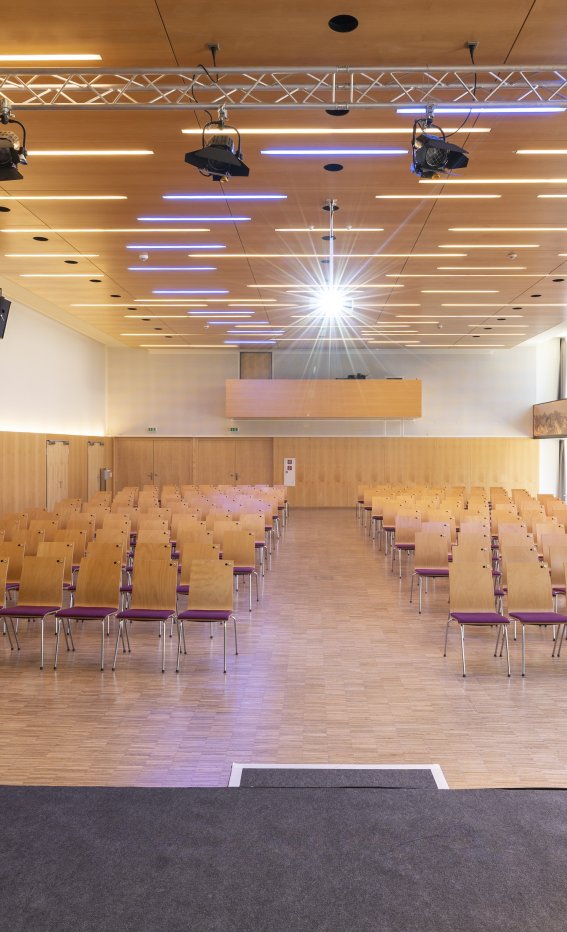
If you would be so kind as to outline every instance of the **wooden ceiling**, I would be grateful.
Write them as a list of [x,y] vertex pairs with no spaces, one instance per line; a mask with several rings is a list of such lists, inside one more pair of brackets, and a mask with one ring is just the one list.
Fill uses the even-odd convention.
[[[338,120],[321,111],[275,109],[271,111],[229,111],[230,122],[243,131],[242,148],[251,176],[219,186],[184,163],[184,152],[201,147],[199,135],[182,135],[182,129],[197,130],[206,118],[201,111],[116,112],[103,109],[74,112],[39,110],[14,115],[26,124],[30,157],[23,181],[0,184],[0,205],[11,209],[0,215],[0,284],[6,293],[103,341],[127,346],[228,347],[227,340],[252,340],[251,329],[280,348],[331,346],[477,349],[512,347],[564,324],[567,308],[567,224],[563,199],[538,198],[540,194],[567,194],[567,184],[531,183],[473,184],[476,180],[567,178],[566,156],[521,156],[520,148],[567,149],[567,113],[471,116],[453,141],[469,150],[469,168],[455,175],[462,183],[422,185],[410,171],[411,117],[384,110],[357,110]],[[469,8],[361,0],[345,11],[325,2],[210,3],[169,0],[105,0],[80,10],[69,0],[48,4],[30,0],[25,10],[5,12],[2,54],[99,53],[102,67],[194,67],[211,64],[207,43],[218,42],[220,67],[435,65],[468,66],[467,41],[477,41],[476,64],[559,64],[564,59],[565,7],[556,0],[481,0]],[[301,318],[314,310],[313,291],[324,282],[329,214],[321,209],[330,198],[337,201],[335,279],[352,299],[352,312],[334,326]],[[396,156],[284,157],[261,155],[261,148],[292,147],[402,148],[409,154]],[[170,194],[282,194],[285,201],[167,201],[162,196]],[[147,149],[154,155],[50,157],[32,154],[43,149]],[[326,23],[339,11],[357,16],[360,27],[347,35],[332,32]],[[124,200],[25,200],[25,196],[68,196],[120,195]],[[430,199],[433,194],[500,195],[489,199]],[[185,289],[222,292],[178,297],[153,292]],[[251,315],[213,323],[215,312],[237,310]],[[149,248],[186,244],[226,247],[195,250]],[[162,267],[214,267],[209,271],[150,271]],[[462,116],[438,118],[445,128],[458,128]],[[229,222],[180,222],[179,217],[210,217]],[[328,161],[344,165],[340,173],[323,170]],[[170,217],[170,222],[143,222],[138,217]],[[377,195],[413,195],[412,199],[377,199]]]

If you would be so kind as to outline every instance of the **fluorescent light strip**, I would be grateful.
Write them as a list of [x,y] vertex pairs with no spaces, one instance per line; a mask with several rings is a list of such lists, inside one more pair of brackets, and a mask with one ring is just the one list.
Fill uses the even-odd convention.
[[[441,249],[503,249],[524,249],[539,248],[539,244],[503,244],[499,243],[487,244],[483,243],[481,244],[439,244],[438,248]],[[452,255],[452,257],[456,254],[444,253],[443,257]]]
[[[3,228],[0,232],[7,234],[46,234],[69,233],[137,233],[141,231],[137,228],[59,228],[44,227],[40,228]],[[160,228],[144,230],[143,232],[162,233],[204,233],[211,231],[207,228],[181,229]]]
[[[180,245],[174,244],[131,244],[126,246],[127,249],[134,250],[185,250],[226,249],[226,245],[216,244],[184,244]],[[218,258],[215,254],[213,258]]]
[[515,271],[524,270],[528,267],[507,266],[501,267],[495,267],[488,266],[484,267],[480,266],[438,266],[436,269],[446,271],[460,271],[479,270],[502,271],[508,271],[512,270]]
[[0,202],[11,201],[19,202],[36,201],[111,201],[124,200],[129,199],[124,195],[33,195],[7,196],[0,194]]
[[273,344],[278,341],[272,340],[225,340],[223,344],[230,345],[262,345]]
[[[317,228],[313,227],[304,227],[302,228],[275,228],[275,232],[292,233],[323,233],[328,232],[328,227]],[[384,228],[380,228],[376,227],[372,228],[363,228],[347,227],[343,228],[337,227],[333,227],[333,233],[349,233],[372,232],[384,232]]]
[[567,194],[556,193],[554,194],[538,194],[537,197],[539,199],[560,199],[567,198]]
[[33,158],[42,157],[55,157],[59,158],[64,157],[108,157],[123,156],[127,157],[153,155],[155,151],[147,149],[46,149],[42,150],[29,150],[27,155]]
[[447,274],[427,273],[420,274],[400,273],[386,273],[386,277],[397,278],[441,278],[445,279],[450,278],[522,278],[541,278],[550,277],[550,273],[542,273],[538,272],[530,273],[516,273],[512,272],[507,274],[479,273],[468,274],[464,273]]
[[[358,258],[371,259],[408,258],[412,259],[425,258],[441,258],[452,257],[459,258],[466,257],[466,253],[457,252],[441,254],[437,253],[402,253],[398,254],[380,253],[340,253],[334,252],[334,259],[354,259]],[[328,253],[306,253],[224,253],[220,256],[203,254],[203,258],[239,259],[246,261],[250,259],[293,259],[316,258],[328,258]],[[127,249],[156,249],[161,248],[166,249],[189,248],[226,248],[224,247],[191,247],[130,245]]]
[[430,194],[405,194],[401,195],[375,195],[376,199],[395,200],[428,200],[459,199],[496,199],[501,198],[501,194]]
[[188,310],[188,316],[208,316],[212,318],[227,318],[227,319],[244,316],[250,316],[256,312],[250,311],[217,311],[197,309],[193,310]]
[[226,289],[202,290],[190,290],[183,289],[179,290],[167,289],[152,290],[152,294],[223,294],[227,294],[230,292]]
[[176,315],[161,315],[163,314],[155,315],[144,314],[142,315],[123,315],[125,319],[148,320],[159,320],[176,319],[185,320],[187,319],[186,314]]
[[66,258],[76,259],[85,258],[98,258],[100,254],[89,254],[67,253],[63,254],[47,253],[34,253],[32,254],[5,254],[5,258],[30,259]]
[[265,200],[280,200],[287,199],[287,195],[275,194],[242,194],[236,195],[230,194],[214,195],[200,195],[175,194],[173,195],[163,195],[161,199],[168,200],[213,201],[226,201]]
[[261,155],[276,156],[322,156],[327,157],[329,156],[338,157],[362,156],[367,157],[408,155],[408,149],[357,149],[335,148],[329,148],[327,149],[266,149],[260,150]]
[[97,271],[96,273],[91,272],[87,273],[21,273],[18,277],[29,278],[92,278],[93,274],[96,274],[99,278],[105,277],[104,274]]
[[[565,112],[566,107],[548,106],[543,106],[539,107],[518,105],[516,106],[488,106],[466,107],[434,106],[434,115],[445,114],[458,114],[462,115],[473,114],[543,114]],[[417,115],[426,113],[426,107],[404,107],[397,108],[396,112],[400,114]]]
[[418,184],[470,184],[474,185],[497,184],[567,184],[567,178],[488,178],[484,179],[456,178],[451,177],[440,179],[420,179]]
[[494,294],[500,292],[497,290],[477,290],[474,289],[470,290],[422,290],[421,293],[428,294]]
[[[399,127],[345,128],[298,127],[286,128],[240,128],[238,132],[241,136],[248,135],[260,135],[264,136],[275,135],[291,136],[296,135],[328,135],[332,136],[345,135],[386,135],[397,134],[407,136],[407,128],[403,128]],[[472,127],[468,129],[453,127],[443,127],[443,133],[489,133],[491,128],[484,128]],[[182,134],[202,137],[202,129],[189,128],[180,130]],[[223,133],[237,134],[235,130],[225,127]]]
[[[443,315],[435,315],[440,319],[460,319],[465,320],[474,319],[496,321],[497,319],[496,315],[492,314],[473,315],[467,314]],[[398,318],[410,319],[416,322],[421,321],[420,315],[401,314],[395,316]],[[520,315],[506,314],[506,319],[523,319],[524,315]],[[441,305],[444,307],[451,307],[470,306],[477,307],[477,305]],[[524,326],[522,325],[513,325],[516,326]]]
[[16,62],[20,63],[25,62],[85,62],[89,61],[98,62],[102,60],[101,55],[97,54],[70,53],[54,54],[45,54],[41,53],[35,54],[32,53],[28,54],[0,54],[0,62],[4,63],[11,62]]
[[467,344],[462,343],[440,344],[426,344],[420,343],[420,348],[451,349],[472,348],[479,349],[483,349],[506,348],[506,344],[491,344],[487,343]]
[[[321,291],[321,285],[295,285],[292,283],[284,284],[250,284],[245,287],[249,288],[266,289],[292,289],[296,292],[300,293],[306,291]],[[344,288],[345,293],[345,297],[361,289],[390,288],[394,288],[405,287],[402,285],[395,285],[388,283],[380,284],[360,284],[349,286]]]
[[[472,304],[442,304],[441,307],[491,307],[506,308],[508,307],[513,308],[519,306],[519,302],[509,303],[489,303],[481,304],[477,302]],[[538,310],[543,307],[561,307],[559,308],[567,307],[567,304],[542,304],[538,302],[537,305],[532,305],[529,309]],[[513,315],[505,315],[509,317]]]
[[[197,301],[187,301],[183,303],[170,303],[164,304],[157,302],[146,304],[143,308],[144,312],[148,308],[163,308],[164,310],[176,308],[187,308],[191,307],[196,308],[198,305],[203,311],[207,308],[207,304],[200,303],[197,305]],[[71,307],[106,308],[130,308],[143,302],[132,301],[127,303],[78,303],[68,305]]]
[[448,228],[450,232],[486,232],[490,233],[509,232],[532,232],[536,233],[545,232],[567,232],[567,227],[561,227],[460,227]]
[[547,155],[554,156],[558,155],[563,156],[567,155],[567,149],[519,149],[521,150],[516,150],[516,154],[521,155],[536,155],[543,156]]
[[161,349],[174,348],[202,348],[225,349],[232,348],[221,344],[210,344],[188,343],[183,344],[140,344],[140,348],[157,348]]
[[175,217],[145,216],[141,216],[136,219],[142,222],[218,222],[230,222],[230,223],[251,221],[250,217],[243,216],[227,217]]
[[193,272],[216,271],[218,268],[209,266],[199,267],[157,267],[141,266],[139,267],[128,267],[128,271],[145,272],[159,272],[163,271],[170,272]]
[[[263,336],[279,336],[283,335],[286,331],[281,329],[277,330],[260,330],[254,331],[254,335]],[[231,334],[235,334],[240,336],[243,335],[241,331],[237,330],[228,330],[227,333]]]

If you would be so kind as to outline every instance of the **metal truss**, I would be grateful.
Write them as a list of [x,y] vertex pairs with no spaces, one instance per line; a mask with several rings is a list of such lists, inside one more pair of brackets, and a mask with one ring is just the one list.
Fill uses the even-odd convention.
[[195,69],[85,69],[78,71],[54,69],[7,69],[0,71],[0,94],[18,111],[41,109],[75,110],[103,108],[110,110],[141,110],[212,109],[224,104],[236,110],[312,109],[375,110],[409,106],[482,106],[484,110],[500,107],[567,107],[567,65],[500,66],[456,68],[447,67],[353,68],[348,67],[215,69],[214,77],[200,66]]

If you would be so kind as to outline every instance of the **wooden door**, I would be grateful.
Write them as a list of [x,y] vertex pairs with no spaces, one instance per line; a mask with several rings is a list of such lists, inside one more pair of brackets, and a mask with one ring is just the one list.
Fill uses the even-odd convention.
[[273,484],[273,438],[243,438],[234,440],[236,454],[235,459],[235,482],[240,485]]
[[196,447],[195,452],[196,474],[193,481],[198,484],[209,484],[213,485],[222,484],[233,485],[236,481],[236,443],[235,439],[213,438],[195,438]]
[[162,438],[153,440],[154,457],[153,461],[154,481],[159,486],[172,484],[176,485],[189,484],[193,483],[193,438]]
[[87,496],[89,500],[97,492],[101,490],[100,477],[100,472],[102,468],[107,467],[111,468],[110,464],[105,462],[106,455],[105,450],[105,445],[103,441],[88,441],[87,448]]
[[117,437],[114,442],[114,490],[118,491],[125,486],[136,486],[141,488],[145,484],[154,483],[154,440],[150,438],[137,438]]
[[64,498],[68,498],[69,480],[69,442],[60,440],[48,440],[46,447],[46,506],[48,510],[52,510],[55,503]]

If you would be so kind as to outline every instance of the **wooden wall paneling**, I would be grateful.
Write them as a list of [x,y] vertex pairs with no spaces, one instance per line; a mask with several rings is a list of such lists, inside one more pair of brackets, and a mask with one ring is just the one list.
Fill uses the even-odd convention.
[[59,500],[69,497],[69,474],[70,444],[68,440],[54,439],[46,439],[46,508],[51,511]]
[[234,484],[236,469],[236,453],[235,442],[233,438],[212,438],[200,437],[195,439],[196,449],[196,472],[193,479],[196,484]]
[[226,380],[226,416],[234,418],[362,418],[366,419],[401,418],[421,418],[421,380],[351,380],[335,379],[307,380],[280,379],[251,381],[245,380]]
[[101,490],[100,479],[100,474],[102,469],[107,467],[112,469],[112,464],[107,463],[106,456],[107,458],[106,446],[103,440],[96,440],[87,440],[87,484],[86,497],[88,500],[97,492]]
[[2,479],[0,486],[0,511],[24,510],[29,507],[45,507],[46,497],[46,434],[0,432],[0,468]]
[[235,463],[236,483],[241,484],[271,484],[273,480],[273,440],[270,436],[265,438],[243,438],[234,440],[236,457]]
[[131,485],[140,487],[153,481],[154,466],[153,453],[153,438],[140,438],[118,437],[114,439],[114,465],[113,470],[114,488],[117,492],[122,487]]
[[193,438],[157,438],[153,440],[154,471],[155,483],[159,486],[166,484],[180,485],[193,483]]

